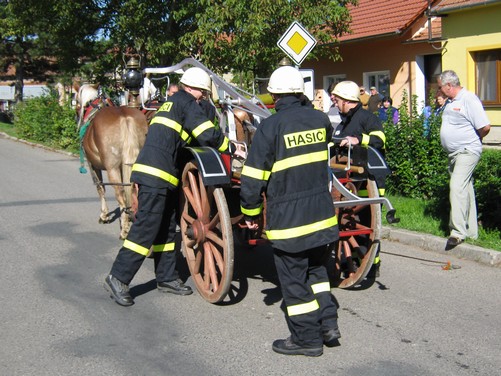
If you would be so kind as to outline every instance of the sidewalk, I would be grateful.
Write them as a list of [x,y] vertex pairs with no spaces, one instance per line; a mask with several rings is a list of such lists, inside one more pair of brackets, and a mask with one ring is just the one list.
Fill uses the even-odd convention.
[[446,238],[439,237],[427,234],[419,233],[393,227],[383,226],[382,231],[382,238],[390,241],[397,242],[407,245],[415,246],[425,250],[445,254],[453,255],[462,259],[466,259],[479,262],[487,265],[501,267],[501,252],[483,248],[473,245],[467,243],[463,243],[449,251],[445,251]]

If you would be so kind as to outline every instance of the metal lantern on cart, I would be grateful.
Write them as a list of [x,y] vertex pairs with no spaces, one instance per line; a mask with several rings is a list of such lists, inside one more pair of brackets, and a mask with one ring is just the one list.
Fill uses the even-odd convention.
[[139,61],[136,57],[131,57],[126,64],[126,70],[123,77],[124,86],[129,93],[128,103],[128,107],[140,108],[140,103],[139,99],[140,89],[143,83],[143,76],[139,69],[140,67]]

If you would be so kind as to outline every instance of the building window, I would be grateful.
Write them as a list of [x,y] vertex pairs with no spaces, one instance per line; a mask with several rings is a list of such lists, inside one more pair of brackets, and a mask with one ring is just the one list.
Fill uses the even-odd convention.
[[483,103],[487,105],[492,104],[501,104],[501,49],[497,49],[495,50],[481,51],[473,53],[476,69],[476,93]]
[[338,83],[347,79],[345,74],[339,74],[337,75],[332,75],[324,76],[323,79],[323,86],[326,93],[328,91],[330,86],[332,85],[333,86]]
[[375,86],[380,94],[386,96],[390,96],[390,71],[378,71],[376,72],[368,72],[364,73],[364,83],[368,91],[370,87]]

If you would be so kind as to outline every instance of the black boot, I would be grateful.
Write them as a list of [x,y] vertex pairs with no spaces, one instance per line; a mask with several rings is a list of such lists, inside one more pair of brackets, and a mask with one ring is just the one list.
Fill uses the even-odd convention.
[[341,339],[341,334],[338,327],[335,328],[327,329],[322,330],[323,343],[328,347],[333,347],[338,346],[340,345],[339,340],[340,337]]
[[286,339],[275,340],[273,343],[272,348],[275,352],[286,355],[302,355],[314,357],[323,355],[323,346],[317,347],[302,347],[296,344],[292,340],[290,336]]
[[163,292],[172,293],[178,295],[189,295],[193,293],[191,287],[187,286],[183,283],[181,279],[175,279],[177,280],[166,282],[158,282],[157,285],[158,290],[162,291]]
[[110,293],[110,297],[114,299],[117,304],[124,306],[130,306],[134,304],[133,299],[129,292],[129,287],[110,274],[106,277],[104,286],[106,290]]

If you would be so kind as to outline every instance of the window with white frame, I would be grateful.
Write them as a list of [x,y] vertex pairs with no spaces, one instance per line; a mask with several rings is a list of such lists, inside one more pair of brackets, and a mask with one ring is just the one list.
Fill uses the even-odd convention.
[[366,88],[368,91],[370,87],[376,87],[379,93],[385,96],[390,96],[390,71],[376,71],[374,72],[366,72],[363,74],[364,82]]
[[494,50],[489,50],[474,52],[473,54],[473,58],[475,62],[476,78],[476,93],[483,103],[487,105],[497,104],[501,104],[501,49],[496,49]]

